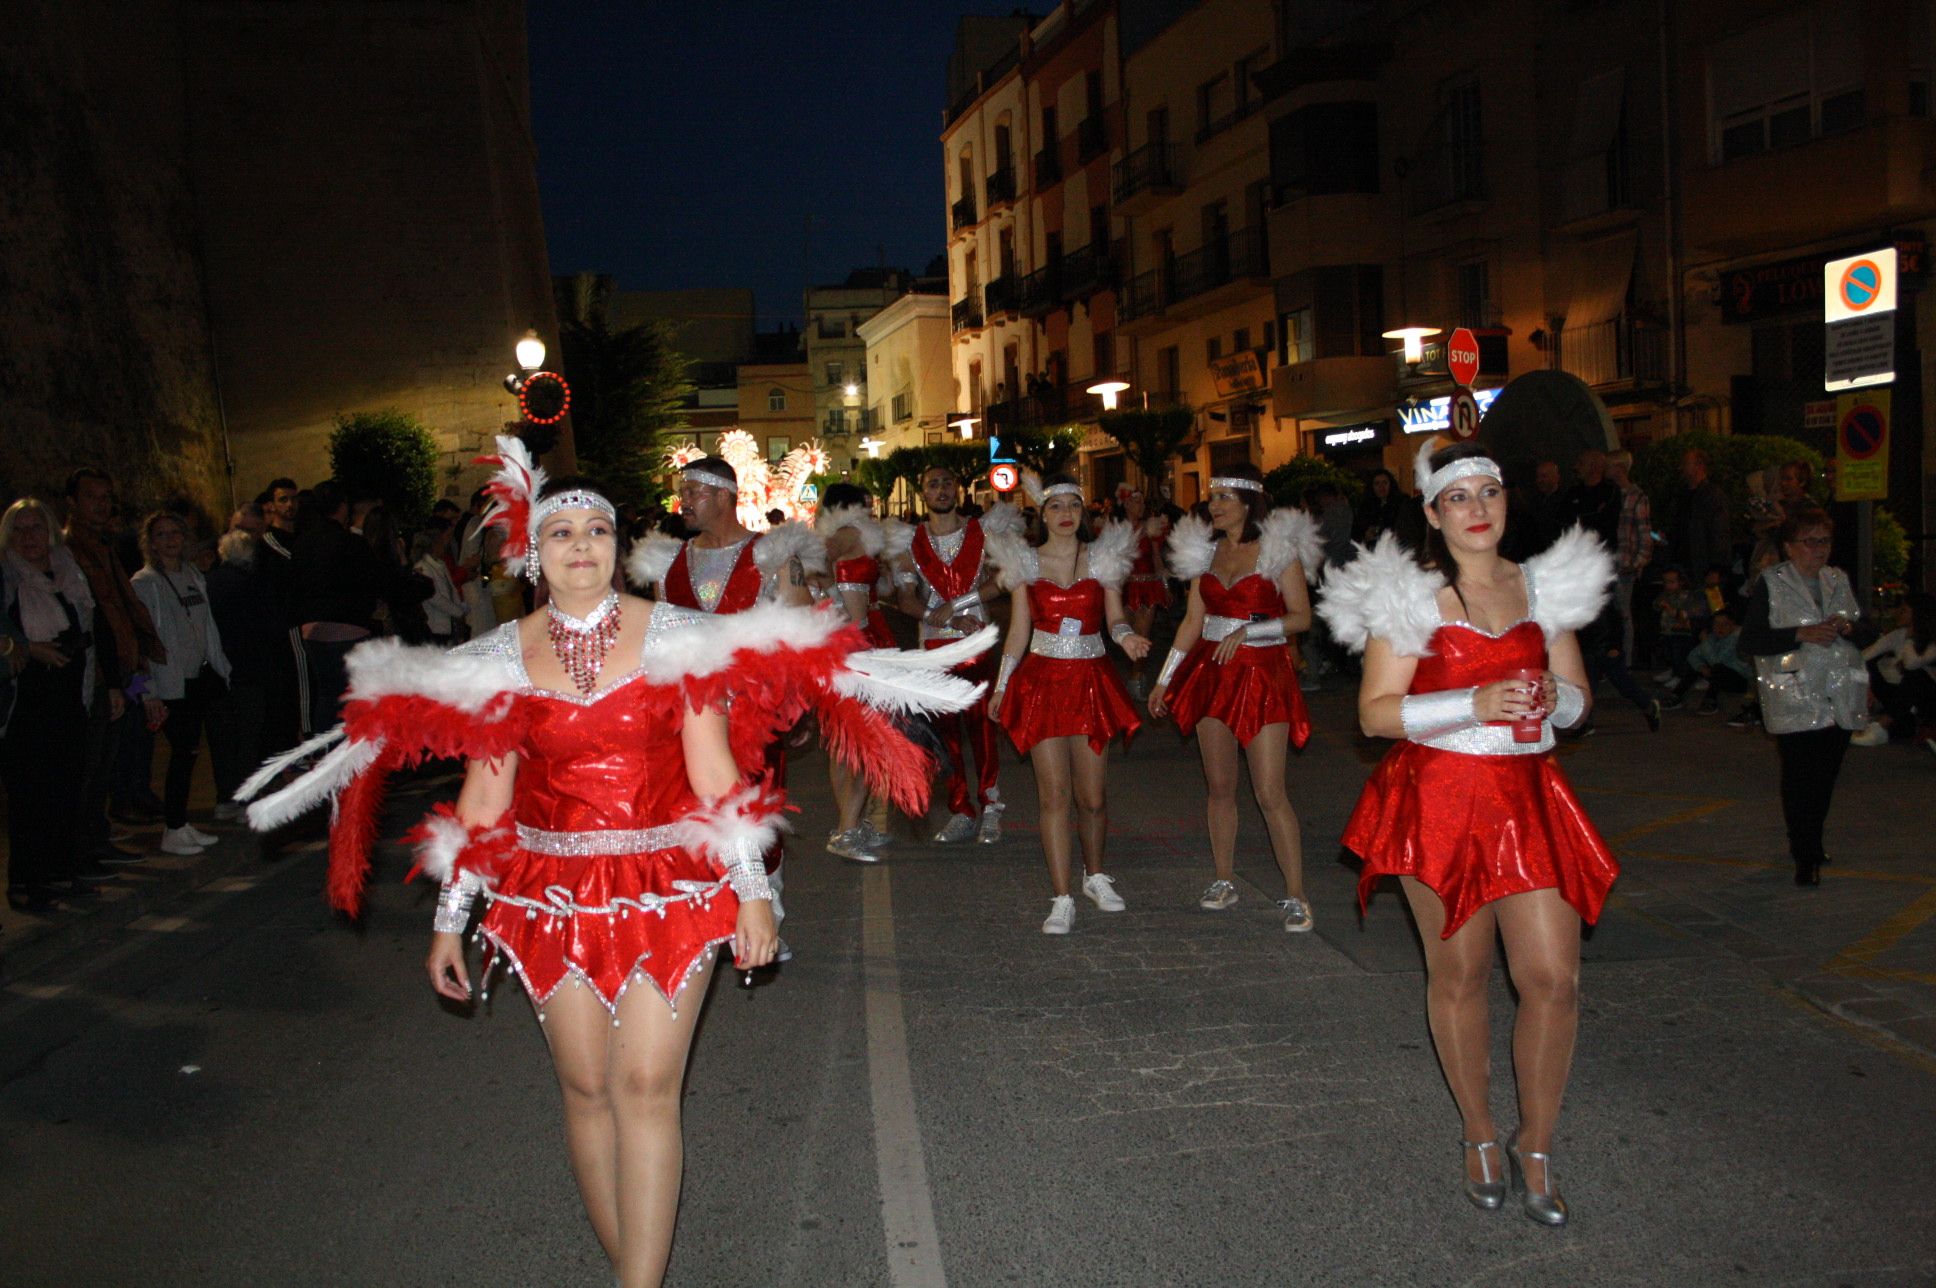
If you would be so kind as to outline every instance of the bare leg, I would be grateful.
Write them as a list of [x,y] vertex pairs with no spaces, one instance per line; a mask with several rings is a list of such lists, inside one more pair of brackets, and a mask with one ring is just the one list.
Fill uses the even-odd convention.
[[1058,897],[1071,895],[1073,833],[1070,743],[1077,740],[1065,737],[1045,739],[1030,750],[1037,780],[1039,829],[1054,894]]
[[[1426,960],[1428,1021],[1441,1067],[1462,1118],[1463,1138],[1474,1143],[1499,1139],[1489,1103],[1489,1031],[1488,994],[1496,926],[1492,903],[1481,908],[1448,939],[1441,939],[1446,917],[1440,899],[1429,887],[1409,876],[1399,878],[1421,937]],[[1477,1151],[1466,1151],[1467,1174],[1474,1180],[1484,1179]]]
[[545,1005],[543,1030],[549,1044],[562,1093],[568,1154],[588,1217],[605,1252],[616,1265],[619,1255],[617,1144],[612,1102],[608,1093],[612,1017],[595,993],[575,978],[563,984]]
[[[1504,897],[1493,904],[1518,1002],[1513,1045],[1520,1111],[1519,1145],[1524,1150],[1548,1154],[1570,1069],[1578,1023],[1578,988],[1581,924],[1579,915],[1556,890],[1548,889]],[[1538,1162],[1528,1159],[1528,1182],[1544,1190],[1546,1179]]]
[[1084,737],[1067,738],[1073,773],[1074,796],[1085,871],[1090,874],[1103,872],[1107,822],[1106,795],[1106,756],[1092,749]]
[[[1130,615],[1130,622],[1135,633],[1146,639],[1150,638],[1156,611],[1154,606],[1142,606],[1134,610]],[[1145,673],[1147,659],[1131,660],[1130,671],[1132,678],[1141,678]]]
[[662,1282],[670,1252],[678,1208],[683,1159],[680,1110],[684,1077],[694,1029],[705,1002],[714,959],[708,954],[707,964],[689,978],[679,998],[681,1005],[676,1017],[652,983],[636,981],[619,1004],[619,1026],[611,1029],[611,1098],[616,1121],[619,1255],[616,1259],[620,1288],[654,1288]]
[[1286,898],[1304,898],[1301,850],[1301,829],[1286,789],[1289,724],[1274,724],[1264,727],[1254,738],[1245,752],[1254,794],[1265,820],[1275,859],[1283,879]]
[[829,754],[829,761],[831,785],[837,808],[838,830],[847,831],[858,825],[868,805],[868,793],[864,782],[850,768]]
[[1206,786],[1206,807],[1209,835],[1216,878],[1226,880],[1234,879],[1234,849],[1237,825],[1236,802],[1240,749],[1235,737],[1226,724],[1212,718],[1199,721],[1196,729]]

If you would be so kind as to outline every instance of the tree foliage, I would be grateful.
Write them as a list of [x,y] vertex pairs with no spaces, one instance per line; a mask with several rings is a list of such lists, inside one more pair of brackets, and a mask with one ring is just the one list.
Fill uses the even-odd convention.
[[1099,422],[1100,429],[1120,444],[1149,487],[1160,485],[1167,478],[1169,461],[1179,454],[1195,428],[1195,413],[1186,408],[1156,410],[1129,409],[1102,413]]
[[1725,491],[1736,532],[1748,532],[1750,524],[1748,476],[1762,470],[1767,492],[1773,493],[1780,465],[1792,460],[1806,461],[1810,472],[1810,496],[1824,505],[1829,499],[1821,455],[1802,441],[1782,435],[1716,434],[1696,430],[1662,439],[1637,451],[1632,478],[1650,498],[1658,522],[1663,518],[1669,499],[1685,487],[1680,475],[1680,462],[1687,450],[1703,450],[1710,461],[1710,478]]
[[1268,472],[1264,480],[1266,491],[1276,506],[1300,505],[1312,489],[1321,483],[1329,483],[1337,487],[1347,500],[1355,504],[1363,492],[1365,482],[1357,475],[1319,456],[1298,456]]
[[1070,425],[1061,427],[1033,426],[1014,429],[1002,439],[1019,463],[1044,477],[1068,471],[1069,464],[1077,453],[1086,434],[1079,426]]
[[436,500],[439,451],[434,434],[420,419],[397,408],[341,414],[328,443],[332,474],[354,499],[381,498],[391,518],[406,530],[422,522]]
[[675,347],[673,325],[657,318],[617,330],[611,329],[601,309],[585,319],[565,322],[562,332],[563,368],[572,390],[572,422],[579,469],[600,479],[617,505],[636,511],[662,500],[663,454],[672,435],[686,427],[685,400],[694,388],[687,378],[688,361]]

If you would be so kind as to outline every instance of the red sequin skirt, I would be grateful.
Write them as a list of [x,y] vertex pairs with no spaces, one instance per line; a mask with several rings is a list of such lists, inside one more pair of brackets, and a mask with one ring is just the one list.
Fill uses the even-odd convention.
[[862,631],[870,647],[881,648],[899,648],[883,611],[878,604],[870,609],[867,619],[862,625]]
[[1120,677],[1107,658],[1060,659],[1032,653],[1025,655],[1010,679],[1001,704],[999,723],[1008,732],[1018,751],[1025,757],[1034,745],[1051,737],[1082,736],[1100,754],[1118,733],[1132,738],[1142,721]]
[[1189,735],[1201,719],[1217,719],[1230,728],[1241,745],[1247,747],[1262,729],[1273,724],[1288,723],[1292,745],[1302,748],[1310,736],[1310,722],[1287,645],[1240,646],[1228,661],[1219,665],[1213,659],[1218,643],[1201,638],[1180,664],[1166,693],[1166,703],[1182,734]]
[[1343,845],[1364,860],[1359,889],[1361,909],[1381,876],[1412,875],[1438,895],[1446,911],[1445,938],[1450,936],[1483,905],[1506,895],[1556,888],[1588,924],[1596,922],[1619,867],[1551,755],[1466,755],[1404,741],[1387,754],[1368,779],[1343,835]]
[[1138,575],[1128,578],[1124,591],[1124,604],[1126,612],[1133,613],[1142,608],[1163,608],[1168,606],[1171,598],[1167,582],[1159,577]]
[[736,929],[739,900],[704,858],[673,847],[631,856],[554,856],[521,849],[485,896],[489,901],[477,931],[487,944],[483,971],[487,977],[499,954],[507,959],[539,1010],[566,980],[576,975],[612,1011],[635,974],[649,979],[675,1008],[683,985],[717,945],[732,938]]

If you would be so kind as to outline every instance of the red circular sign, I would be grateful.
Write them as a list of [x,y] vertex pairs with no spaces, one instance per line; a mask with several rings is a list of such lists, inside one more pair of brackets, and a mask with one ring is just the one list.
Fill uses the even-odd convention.
[[1475,333],[1469,328],[1461,327],[1454,330],[1446,345],[1447,368],[1454,382],[1462,386],[1471,386],[1479,373],[1480,363],[1479,345]]
[[990,485],[996,492],[1006,494],[1015,490],[1020,481],[1018,468],[1013,464],[1004,462],[996,464],[991,468],[988,476]]
[[530,423],[540,425],[557,424],[568,413],[570,405],[569,386],[561,376],[551,372],[541,371],[527,378],[519,389],[518,400],[521,415]]
[[1876,455],[1886,441],[1886,422],[1877,406],[1864,404],[1853,407],[1842,420],[1839,427],[1844,454],[1852,460],[1866,460]]
[[1873,305],[1880,296],[1883,283],[1883,272],[1873,260],[1859,259],[1845,268],[1838,287],[1842,302],[1851,312],[1860,312]]

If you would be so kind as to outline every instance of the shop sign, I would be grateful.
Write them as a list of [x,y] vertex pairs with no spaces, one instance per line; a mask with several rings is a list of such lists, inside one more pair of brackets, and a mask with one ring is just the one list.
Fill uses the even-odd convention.
[[[1400,404],[1397,409],[1405,434],[1445,433],[1452,428],[1451,397],[1444,396],[1412,404]],[[1482,418],[1501,392],[1498,388],[1471,390],[1472,397]]]
[[1208,363],[1218,398],[1230,398],[1267,389],[1268,382],[1256,351],[1244,350]]
[[1375,421],[1321,430],[1317,435],[1317,441],[1321,451],[1332,452],[1376,448],[1386,443],[1389,437],[1388,422]]
[[[1720,284],[1720,309],[1724,323],[1748,323],[1822,303],[1825,297],[1823,266],[1828,256],[1806,256],[1724,272]],[[1893,244],[1901,274],[1914,282],[1927,274],[1927,246],[1924,238],[1900,238]]]

